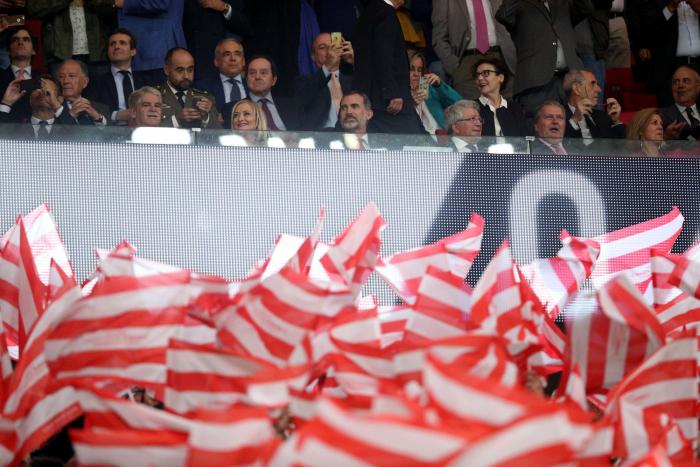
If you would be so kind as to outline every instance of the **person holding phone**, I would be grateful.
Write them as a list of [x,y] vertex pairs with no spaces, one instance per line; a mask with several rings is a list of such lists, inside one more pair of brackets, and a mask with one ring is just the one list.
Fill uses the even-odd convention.
[[410,66],[409,73],[411,92],[414,107],[426,131],[433,136],[437,130],[446,130],[444,118],[444,109],[462,99],[459,93],[453,88],[441,80],[435,73],[425,73],[426,67],[426,57],[420,52],[412,51],[408,53]]
[[620,121],[621,107],[615,99],[609,98],[606,102],[606,112],[595,108],[598,98],[602,91],[593,72],[586,69],[575,69],[570,71],[565,75],[563,84],[568,100],[566,108],[566,116],[567,120],[565,138],[582,138],[589,141],[594,138],[617,139],[625,139],[626,126]]
[[40,87],[31,91],[22,90],[20,85],[22,81],[18,79],[11,82],[5,91],[0,102],[0,123],[6,123],[11,122],[11,108],[23,97],[28,94],[31,110],[29,122],[23,125],[8,127],[10,132],[2,137],[17,139],[40,140],[52,140],[59,139],[63,136],[70,138],[67,129],[77,123],[65,110],[61,93],[61,87],[57,80],[49,75],[44,75],[38,80]]

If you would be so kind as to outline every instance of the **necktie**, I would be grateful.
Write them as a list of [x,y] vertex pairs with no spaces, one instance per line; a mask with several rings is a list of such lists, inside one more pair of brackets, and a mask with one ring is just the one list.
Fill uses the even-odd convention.
[[266,98],[262,98],[258,102],[261,106],[261,108],[265,114],[267,119],[269,129],[275,131],[279,130],[274,121],[270,110],[268,104],[270,101]]
[[332,102],[336,111],[339,109],[340,102],[342,98],[343,92],[338,78],[336,72],[332,72],[330,75],[330,90]]
[[19,68],[17,74],[17,79],[21,81],[25,80],[25,76],[26,70],[25,68]]
[[691,107],[687,107],[686,110],[686,114],[691,124],[691,127],[694,129],[700,126],[700,120],[699,120],[693,115]]
[[474,15],[475,29],[476,43],[476,47],[482,54],[486,54],[489,49],[487,22],[482,0],[472,0]]
[[131,80],[131,73],[127,70],[120,70],[119,72],[122,76],[122,86],[124,98],[125,102],[128,102],[129,95],[133,92],[133,88]]
[[236,80],[232,78],[227,79],[227,81],[232,85],[228,100],[225,102],[236,102],[240,100],[241,100],[241,94]]
[[183,91],[177,91],[176,94],[177,98],[180,103],[181,107],[184,108],[185,106],[185,92]]
[[43,120],[39,122],[39,127],[37,137],[38,140],[47,140],[49,139],[48,122]]
[[567,155],[567,153],[561,142],[558,143],[554,144],[553,143],[552,147],[556,155]]

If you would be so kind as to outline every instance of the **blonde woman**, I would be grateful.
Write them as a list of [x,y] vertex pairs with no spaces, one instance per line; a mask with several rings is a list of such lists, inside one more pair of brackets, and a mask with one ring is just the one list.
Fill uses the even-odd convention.
[[646,156],[655,157],[663,155],[662,148],[664,141],[662,119],[656,108],[646,108],[635,113],[627,126],[627,139],[640,141],[641,152]]
[[255,103],[248,99],[242,99],[235,104],[232,108],[231,115],[231,129],[237,132],[241,132],[241,134],[249,144],[255,144],[264,143],[267,139],[269,135],[267,119],[263,112]]

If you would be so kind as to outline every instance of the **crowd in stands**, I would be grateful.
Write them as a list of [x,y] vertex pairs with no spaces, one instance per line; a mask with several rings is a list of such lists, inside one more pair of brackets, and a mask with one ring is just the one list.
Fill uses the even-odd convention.
[[[54,123],[98,126],[137,124],[138,107],[129,107],[131,93],[148,85],[140,96],[159,96],[160,103],[132,101],[160,114],[160,126],[244,131],[246,124],[233,122],[232,112],[241,99],[256,105],[254,129],[264,131],[328,131],[431,134],[438,143],[463,135],[465,125],[470,136],[544,137],[539,130],[547,127],[551,138],[569,138],[586,149],[598,139],[646,140],[659,132],[643,129],[630,133],[627,124],[639,106],[624,92],[629,82],[646,103],[656,104],[647,125],[658,116],[663,124],[663,139],[640,145],[644,154],[661,154],[664,140],[696,140],[700,129],[700,115],[695,104],[700,90],[700,0],[410,0],[271,0],[263,2],[229,0],[5,0],[0,25],[6,41],[0,64],[5,66],[0,79],[0,122],[31,123],[35,139],[52,138]],[[344,123],[342,109],[347,96],[359,96],[366,107],[366,124],[357,126],[350,102]],[[478,122],[466,120],[458,111],[479,110]],[[555,105],[565,116],[560,126],[550,114]],[[608,79],[622,73],[634,78],[623,84]],[[550,140],[544,140],[544,148],[566,153],[566,148],[554,150]],[[549,127],[540,121],[545,112],[552,123]]]

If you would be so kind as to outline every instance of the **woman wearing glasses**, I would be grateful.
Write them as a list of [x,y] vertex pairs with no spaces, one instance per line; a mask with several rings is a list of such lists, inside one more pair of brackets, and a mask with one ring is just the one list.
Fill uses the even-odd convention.
[[521,137],[534,134],[532,126],[525,117],[522,109],[515,101],[507,100],[500,94],[509,78],[508,71],[505,64],[500,59],[486,58],[477,62],[474,69],[474,78],[480,91],[479,102],[481,106],[480,113],[484,122],[482,132],[483,136]]
[[432,73],[423,74],[426,67],[426,60],[422,52],[408,51],[410,68],[409,72],[411,91],[414,106],[426,131],[433,135],[439,130],[445,130],[443,110],[463,98],[454,89],[445,83],[436,75]]

